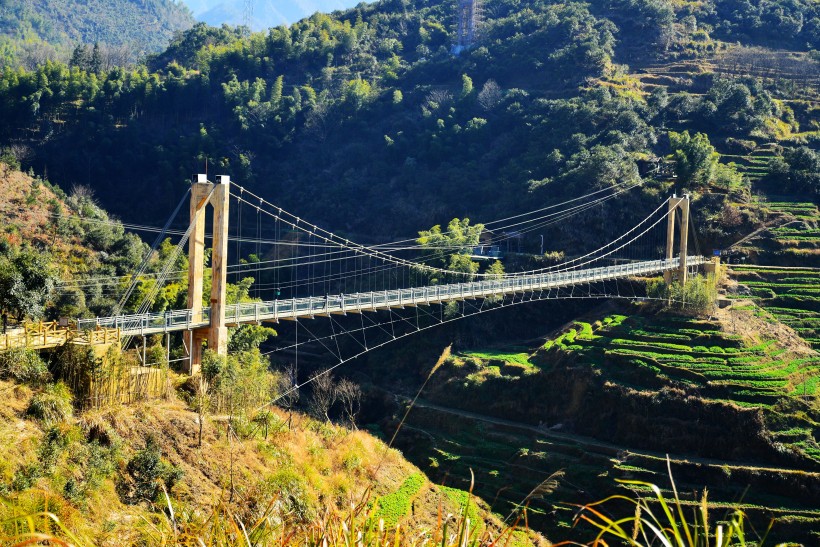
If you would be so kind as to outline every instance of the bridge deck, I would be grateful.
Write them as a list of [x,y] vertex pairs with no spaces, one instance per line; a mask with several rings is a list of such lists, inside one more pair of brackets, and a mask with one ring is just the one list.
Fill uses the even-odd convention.
[[[234,325],[313,317],[319,315],[354,313],[409,306],[426,305],[524,292],[547,290],[644,275],[655,274],[679,268],[680,258],[674,258],[563,272],[531,274],[518,277],[402,289],[300,298],[231,305],[226,307],[226,323]],[[206,308],[198,315],[189,310],[180,310],[163,313],[106,317],[78,321],[78,329],[85,330],[105,328],[118,330],[123,335],[140,335],[199,329],[209,325],[210,309]],[[689,256],[686,263],[691,266],[706,264],[710,259],[700,256]]]

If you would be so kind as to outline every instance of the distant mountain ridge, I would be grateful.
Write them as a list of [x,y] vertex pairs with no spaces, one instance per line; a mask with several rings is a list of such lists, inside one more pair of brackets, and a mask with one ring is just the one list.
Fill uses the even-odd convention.
[[174,32],[189,29],[194,21],[191,11],[182,3],[175,0],[88,0],[81,2],[66,0],[4,0],[0,9],[0,67],[18,64],[32,66],[49,59],[65,59],[76,45],[99,43],[113,47],[127,48],[129,57],[136,58],[165,49]]
[[[336,10],[350,8],[358,4],[360,0],[254,0],[251,24],[252,30],[260,30],[281,25],[287,25],[309,16],[318,11],[327,13]],[[197,19],[213,26],[219,26],[224,23],[235,25],[244,23],[244,0],[184,0]]]

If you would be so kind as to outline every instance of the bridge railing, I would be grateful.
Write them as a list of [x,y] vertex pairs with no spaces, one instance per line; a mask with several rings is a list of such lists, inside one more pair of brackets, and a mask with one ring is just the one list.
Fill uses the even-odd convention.
[[[226,310],[226,321],[233,324],[292,317],[386,308],[479,297],[560,287],[657,272],[678,268],[679,258],[674,258],[571,271],[534,274],[517,278],[506,278],[414,288],[299,298],[229,306]],[[708,262],[704,257],[688,257],[688,263],[693,266]]]
[[[320,314],[341,313],[425,304],[537,290],[546,290],[637,275],[651,274],[678,268],[680,263],[679,258],[673,258],[569,271],[540,273],[512,278],[488,279],[477,281],[413,288],[276,300],[263,302],[238,304],[226,307],[226,322],[230,325],[298,317],[308,317]],[[196,315],[190,310],[78,320],[78,328],[88,330],[100,327],[118,329],[125,335],[144,334],[201,328],[208,325],[210,320],[210,308],[204,308],[201,313]],[[705,257],[692,256],[687,258],[687,264],[694,266],[709,262]]]
[[77,319],[78,330],[94,330],[100,327],[104,328],[119,329],[124,333],[133,334],[148,334],[173,330],[183,330],[208,325],[210,321],[210,308],[204,308],[201,313],[196,314],[191,310],[177,310],[160,313],[137,314],[95,318],[91,319]]

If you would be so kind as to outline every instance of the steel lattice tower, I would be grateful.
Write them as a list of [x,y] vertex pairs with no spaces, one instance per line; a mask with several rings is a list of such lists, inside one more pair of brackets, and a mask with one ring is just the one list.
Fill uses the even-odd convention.
[[243,10],[242,25],[247,27],[248,29],[252,31],[252,27],[254,6],[254,0],[244,0],[243,6]]
[[458,54],[462,51],[473,46],[478,37],[478,32],[481,21],[482,10],[481,9],[481,0],[458,0],[457,25],[457,29],[455,42],[453,46],[453,53]]

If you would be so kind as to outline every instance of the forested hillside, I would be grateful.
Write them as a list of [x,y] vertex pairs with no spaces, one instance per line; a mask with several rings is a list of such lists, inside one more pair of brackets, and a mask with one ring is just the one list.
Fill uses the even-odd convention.
[[[50,63],[29,72],[6,71],[0,82],[0,143],[21,145],[28,153],[23,163],[56,175],[63,181],[91,185],[104,204],[129,219],[161,221],[193,173],[205,169],[227,173],[276,201],[339,229],[389,237],[464,215],[482,219],[604,186],[638,181],[640,160],[704,146],[701,164],[683,168],[678,185],[693,189],[711,182],[742,197],[749,187],[727,157],[719,163],[710,150],[746,157],[762,145],[777,145],[764,170],[785,181],[789,192],[816,193],[817,135],[817,6],[810,2],[739,4],[724,1],[674,4],[660,0],[573,2],[495,0],[486,3],[486,19],[477,46],[458,57],[450,55],[454,2],[384,0],[333,16],[317,15],[296,24],[245,37],[240,30],[197,25],[141,69],[96,71]],[[672,59],[688,59],[693,65],[663,74],[658,69]],[[705,134],[691,141],[670,141],[669,129]],[[749,50],[776,43],[793,51],[772,51],[750,58]],[[718,214],[723,204],[714,201],[697,208],[705,216]],[[138,207],[122,197],[145,196]],[[604,230],[588,220],[586,231]]]
[[175,0],[97,0],[79,2],[67,0],[5,0],[0,8],[0,67],[22,65],[32,67],[49,59],[67,60],[77,44],[103,44],[112,64],[135,61],[143,55],[165,49],[174,32],[188,29],[194,23],[191,13],[182,3]]

